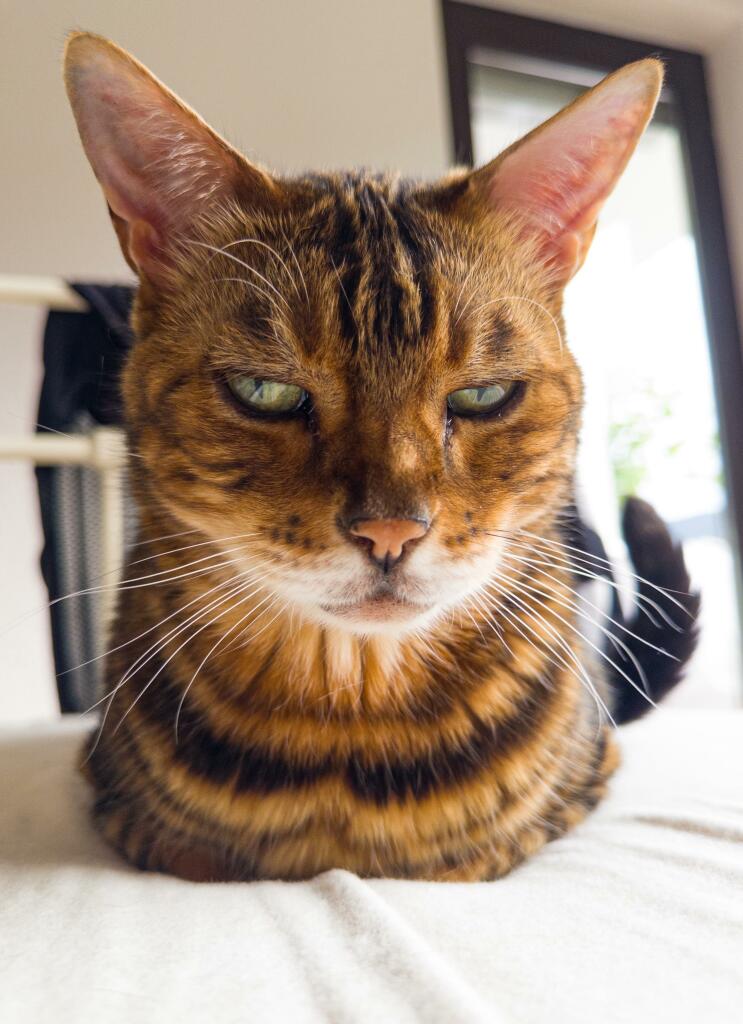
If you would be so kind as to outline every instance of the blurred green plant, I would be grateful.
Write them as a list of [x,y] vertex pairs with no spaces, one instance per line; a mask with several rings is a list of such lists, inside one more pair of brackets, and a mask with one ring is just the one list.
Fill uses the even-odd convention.
[[[647,380],[633,392],[631,400],[627,403],[623,416],[612,421],[609,427],[609,451],[618,497],[623,498],[636,494],[647,476],[650,463],[648,452],[649,443],[657,438],[659,424],[665,423],[664,434],[673,433],[666,428],[675,418],[675,404],[672,395],[658,393],[651,380]],[[683,439],[665,442],[661,454],[667,459],[676,458],[683,448]]]

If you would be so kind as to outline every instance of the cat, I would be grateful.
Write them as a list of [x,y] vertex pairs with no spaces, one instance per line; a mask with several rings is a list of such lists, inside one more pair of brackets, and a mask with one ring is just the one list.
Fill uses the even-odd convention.
[[107,840],[135,866],[195,880],[300,879],[334,867],[369,876],[450,880],[494,880],[576,824],[598,803],[619,760],[611,724],[634,717],[677,681],[693,647],[697,607],[682,557],[659,518],[640,501],[628,505],[628,539],[646,573],[630,627],[613,617],[614,645],[599,656],[581,635],[591,607],[576,582],[608,572],[607,562],[576,545],[570,515],[582,397],[581,375],[564,340],[561,293],[587,255],[599,212],[651,116],[661,87],[662,65],[652,58],[620,69],[480,170],[456,170],[433,185],[359,172],[279,177],[243,158],[126,52],[97,35],[73,32],[65,50],[65,80],[84,148],[102,188],[124,256],[140,280],[132,317],[135,341],[122,376],[131,483],[140,513],[138,544],[128,559],[107,661],[104,714],[82,757],[95,794],[93,817]]

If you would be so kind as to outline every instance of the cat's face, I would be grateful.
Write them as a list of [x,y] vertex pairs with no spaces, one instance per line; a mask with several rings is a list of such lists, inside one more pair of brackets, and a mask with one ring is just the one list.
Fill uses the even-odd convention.
[[200,528],[255,574],[266,591],[306,617],[361,633],[416,629],[474,598],[496,570],[504,535],[558,510],[569,498],[581,400],[580,374],[562,340],[561,291],[585,255],[599,207],[648,119],[660,79],[654,61],[626,69],[537,135],[479,173],[459,174],[431,187],[360,175],[315,176],[289,181],[273,178],[240,158],[122,52],[93,36],[76,36],[69,47],[68,82],[84,142],[107,197],[126,256],[143,278],[135,320],[139,338],[126,369],[124,392],[142,499],[163,502],[186,527]]
[[[363,177],[321,178],[287,186],[286,209],[256,218],[235,210],[219,232],[203,233],[179,265],[184,285],[149,312],[126,374],[126,399],[137,453],[142,455],[153,491],[186,523],[221,539],[252,533],[245,555],[275,593],[315,619],[365,631],[418,626],[479,588],[493,574],[501,541],[496,531],[522,526],[565,500],[578,421],[581,385],[573,359],[561,343],[555,305],[511,239],[493,224],[491,237],[442,209],[441,196]],[[404,542],[400,559],[391,565],[374,558],[372,541],[351,531],[360,520],[420,521],[421,535]],[[509,259],[492,259],[494,244],[509,252]]]

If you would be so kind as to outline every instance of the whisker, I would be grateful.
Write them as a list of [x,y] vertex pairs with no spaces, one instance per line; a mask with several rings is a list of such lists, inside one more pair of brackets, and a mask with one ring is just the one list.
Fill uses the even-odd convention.
[[[88,436],[89,431],[82,431],[75,433],[60,430],[35,421],[34,426],[44,432],[49,432],[59,436],[70,438],[76,440]],[[131,450],[128,446],[128,440],[124,434],[127,443],[126,454],[135,458],[143,458],[143,456]]]
[[[592,608],[618,628],[622,630],[629,636],[653,650],[675,660],[679,660],[675,656],[636,633],[623,623],[618,621],[568,584],[564,584],[556,577],[540,568],[536,568],[539,576],[543,576],[555,582],[559,587],[563,587],[571,593],[578,599]],[[536,560],[513,554],[507,550],[502,552],[502,557],[531,566],[536,566]],[[580,614],[584,614],[572,600],[569,604]],[[600,627],[600,623],[589,617],[589,621]],[[607,636],[614,636],[611,632],[607,630]],[[554,593],[559,592],[554,588],[549,588]]]
[[271,304],[275,310],[275,300],[263,289],[257,286],[255,283],[244,278],[232,277],[219,277],[214,280],[218,283],[237,283],[252,288],[257,292],[265,297]]
[[452,666],[451,661],[446,659],[441,651],[437,650],[428,640],[423,632],[423,628],[417,628],[410,631],[417,641],[422,646],[429,657],[444,667],[445,669],[450,670]]
[[[538,601],[539,606],[552,615],[575,634],[611,666],[639,693],[655,708],[655,703],[652,699],[610,656],[584,634],[572,623],[542,601]],[[519,583],[514,578],[505,576],[499,573],[499,577],[507,583]]]
[[[236,629],[259,608],[271,598],[271,594],[268,594],[253,608],[245,615],[228,631],[228,635]],[[234,650],[242,648],[237,643],[240,639],[247,631],[252,623],[250,623],[242,629],[241,629],[230,645],[220,653],[224,655]],[[275,598],[272,604],[279,599]],[[218,643],[215,647],[221,646]]]
[[[218,552],[166,570],[161,570],[141,576],[122,580],[116,583],[87,588],[56,598],[45,607],[52,607],[58,603],[79,596],[116,590],[128,591],[163,584],[197,575],[203,575],[215,569],[235,563],[233,559],[202,567],[202,569],[182,572],[187,567],[200,564],[215,558],[224,558],[227,554],[247,549],[251,545],[240,545],[233,548]],[[165,577],[159,580],[154,577]]]
[[[536,612],[523,602],[517,601],[524,613],[536,621],[540,621],[573,661],[573,666],[560,654],[548,640],[527,622],[512,615],[489,590],[488,597],[495,602],[499,612],[533,649],[537,650],[540,656],[545,656],[545,650],[540,648],[534,641],[523,632],[522,626],[531,632],[549,653],[546,659],[551,663],[563,667],[585,687],[596,705],[600,723],[602,710],[613,723],[611,714],[596,690],[585,668],[577,655],[562,637]],[[499,592],[510,600],[514,600],[514,595],[499,587]]]
[[[576,602],[569,599],[565,600],[558,596],[553,596],[552,600],[561,606],[573,611],[583,619],[597,628],[612,642],[616,650],[632,663],[636,670],[646,693],[649,693],[649,684],[644,670],[635,655],[622,639],[618,637],[597,620],[585,612]],[[523,582],[523,579],[515,578],[501,574],[502,578],[514,581],[537,597],[546,598],[550,596],[539,588]],[[636,636],[623,625],[606,616],[611,621],[632,636]],[[560,591],[546,584],[542,585],[554,595],[559,595]],[[601,610],[579,594],[577,595],[580,599],[585,601],[602,614]],[[668,653],[654,645],[648,644],[655,650],[663,654]]]
[[[610,560],[584,552],[579,548],[560,542],[540,537],[520,529],[519,533],[531,537],[548,546],[562,548],[577,553],[579,561],[585,562],[590,559],[595,562],[599,562],[607,566],[612,567]],[[682,596],[691,596],[686,592],[673,590],[661,587],[653,582],[633,572],[627,571],[633,578],[651,587],[673,603],[686,614],[693,617],[689,611],[682,603],[671,595],[678,594]]]
[[[520,301],[528,303],[537,307],[548,317],[552,324],[558,337],[560,352],[562,353],[564,345],[561,331],[556,319],[545,306],[534,299],[525,296],[517,295],[507,295],[494,298],[476,308],[471,315],[473,316],[490,306],[499,302],[508,301]],[[455,322],[455,326],[459,323],[459,318]]]
[[[680,633],[682,629],[655,600],[637,591],[631,586],[619,583],[589,568],[580,568],[573,559],[576,555],[569,558],[564,555],[548,551],[535,551],[534,545],[516,541],[513,534],[502,531],[488,531],[493,535],[506,537],[512,546],[522,548],[534,555],[541,555],[544,561],[534,560],[539,564],[554,568],[567,567],[576,575],[591,580],[605,584],[619,593],[626,593],[640,603],[640,609],[657,628],[662,628],[647,609],[646,605],[650,606],[671,628]],[[662,588],[655,586],[661,595],[666,593]],[[635,575],[628,571],[627,576]]]
[[[493,580],[488,586],[495,586],[500,594],[504,597],[515,602],[528,615],[541,622],[544,627],[556,641],[566,652],[579,670],[580,678],[585,682],[599,712],[599,721],[602,709],[613,726],[617,726],[611,713],[595,687],[580,659],[567,642],[551,624],[527,602],[503,587]],[[573,671],[570,667],[554,649],[551,644],[546,644],[549,650],[559,658],[568,671]],[[528,628],[544,644],[544,638],[534,629],[526,623],[521,623]],[[509,615],[505,609],[501,608],[501,614]],[[510,617],[511,624],[517,628],[514,619]]]
[[224,543],[232,540],[249,538],[256,536],[255,530],[251,532],[245,533],[220,538],[216,540],[209,539],[205,541],[157,552],[156,553],[127,563],[127,568],[151,560],[168,555],[205,546],[212,546],[216,547],[220,553],[224,553],[219,546],[220,543]]
[[[490,613],[484,597],[478,592],[470,596],[480,611],[484,614],[486,621],[496,633],[501,643],[512,658],[515,658],[514,652],[506,640],[504,631],[498,622],[489,618]],[[490,594],[491,600],[495,600]],[[495,604],[500,604],[496,600]]]
[[186,638],[156,671],[132,702],[127,710],[122,716],[114,730],[114,736],[119,730],[128,716],[142,697],[177,654],[206,629],[218,621],[223,615],[233,611],[251,597],[257,591],[251,591],[247,596],[232,604],[225,612],[221,612],[200,627]]
[[[212,655],[235,629],[247,618],[253,615],[260,606],[270,599],[270,594],[252,608],[229,629],[219,639],[209,650],[192,675],[180,698],[176,711],[174,726],[175,743],[178,744],[178,729],[180,714],[188,693],[197,677]],[[270,611],[279,599],[274,597],[266,612]],[[260,613],[259,620],[264,613]]]
[[[107,657],[142,638],[194,604],[202,600],[218,590],[227,588],[239,577],[236,575],[210,588],[205,593],[200,593],[191,600],[139,634],[110,649],[75,666],[57,674],[57,679]],[[102,701],[100,700],[82,713],[87,713],[95,708]],[[232,564],[238,564],[234,560]],[[243,576],[243,572],[237,575]]]
[[[233,261],[258,277],[276,296],[283,304],[287,310],[290,308],[286,299],[272,283],[263,275],[248,263],[229,253],[215,246],[195,240],[185,240],[190,244],[204,248]],[[247,284],[247,280],[239,279],[235,279]]]
[[307,308],[309,309],[311,304],[305,277],[295,251],[290,240],[282,228],[282,235],[297,268],[303,287],[306,299]]
[[[108,699],[95,741],[88,754],[85,763],[92,757],[101,739],[111,707],[118,692],[141,668],[166,647],[170,640],[179,635],[202,616],[230,599],[250,585],[252,581],[247,581],[242,581],[221,598],[214,599],[204,608],[189,616],[185,623],[181,623],[172,628],[164,637],[160,638],[134,661],[111,690],[88,709],[89,712]],[[234,578],[239,578],[241,574]]]
[[[455,317],[466,286],[477,268],[481,265],[484,260],[488,255],[488,250],[484,249],[473,263],[465,276],[459,291],[452,313],[452,317]],[[456,327],[472,299],[471,295],[455,322]]]
[[220,250],[224,255],[228,255],[226,251],[229,248],[244,244],[253,244],[265,248],[279,261],[296,292],[298,298],[301,298],[297,284],[286,263],[274,247],[264,241],[254,238],[242,238],[226,244]]
[[356,328],[357,333],[360,333],[359,325],[356,319],[355,313],[349,299],[338,270],[332,256],[330,256],[330,261],[339,284],[340,289],[348,308]]
[[160,542],[160,541],[172,539],[195,533],[201,533],[202,531],[195,529],[194,529],[163,535],[156,538],[150,538],[139,541],[131,545],[131,549]]
[[[95,743],[88,756],[92,755],[101,737],[106,720],[116,694],[126,683],[173,640],[215,607],[221,607],[232,598],[254,584],[258,584],[271,575],[271,569],[256,577],[252,569],[236,574],[232,581],[240,579],[240,583],[226,594],[213,600],[204,608],[199,609],[190,615],[186,621],[171,628],[165,636],[160,638],[133,662],[110,693],[110,698]],[[178,652],[206,628],[247,600],[261,589],[256,585],[246,596],[205,624],[188,637],[167,660],[154,676],[156,677]],[[143,694],[152,681],[151,679],[135,701]],[[107,698],[104,697],[91,707],[96,707]],[[121,719],[117,728],[123,723]]]
[[205,595],[199,595],[199,600],[218,589],[227,590],[226,594],[216,597],[205,606],[191,613],[186,620],[178,623],[169,629],[165,635],[157,638],[154,643],[136,658],[123,674],[115,687],[92,705],[88,711],[96,708],[130,678],[146,663],[168,644],[170,640],[181,633],[202,616],[223,603],[256,580],[248,577],[248,572],[241,572],[232,577],[224,587],[214,588]]
[[[141,579],[150,579],[150,582],[134,583],[129,585],[121,581],[109,584],[86,588],[60,596],[41,606],[26,612],[7,626],[0,634],[1,638],[34,616],[48,610],[65,601],[80,597],[119,591],[128,591],[165,585],[176,580],[206,575],[218,568],[234,564],[234,558],[226,561],[217,563],[177,575],[170,575],[161,579],[151,580],[152,575]],[[170,571],[174,574],[180,570],[179,566]]]
[[[251,635],[241,644],[236,647],[232,645],[221,653],[224,654],[231,650],[241,650],[251,643],[267,629],[281,615],[285,613],[288,607],[286,603],[282,603],[282,607],[272,619],[256,634]],[[278,598],[263,612],[259,618],[273,608]],[[244,635],[247,630],[242,630],[240,635]]]
[[[492,592],[489,588],[490,584],[486,584],[484,588],[489,600],[493,601],[496,606],[497,611],[505,617],[507,621],[533,649],[537,650],[540,655],[544,655],[545,651],[541,649],[523,631],[520,627],[527,628],[554,657],[547,657],[551,663],[564,667],[573,674],[574,670],[570,665],[533,627],[512,615]],[[578,664],[577,657],[564,640],[553,629],[552,632],[566,651]],[[485,616],[485,621],[493,630],[497,632],[497,625],[490,613],[486,609]],[[500,595],[511,599],[512,595],[503,588],[499,588]],[[538,621],[540,617],[535,613],[527,610],[526,614]],[[549,624],[545,624],[549,629]],[[556,657],[560,661],[555,661]]]

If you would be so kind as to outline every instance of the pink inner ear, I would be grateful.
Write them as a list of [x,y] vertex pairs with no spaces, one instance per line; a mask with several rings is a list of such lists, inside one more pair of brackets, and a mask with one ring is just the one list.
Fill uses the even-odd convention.
[[585,233],[590,230],[604,201],[614,186],[632,151],[649,113],[647,89],[642,94],[628,82],[623,89],[610,89],[588,96],[587,100],[525,140],[496,168],[491,185],[491,199],[500,208],[509,209],[523,217],[529,229],[547,243],[559,243],[560,237],[569,232]]
[[70,72],[76,116],[87,154],[113,212],[130,225],[139,224],[136,233],[144,251],[159,251],[169,235],[187,227],[198,215],[207,199],[231,187],[231,169],[219,145],[197,118],[184,109],[158,84],[124,61],[97,47],[84,63],[74,66]]

